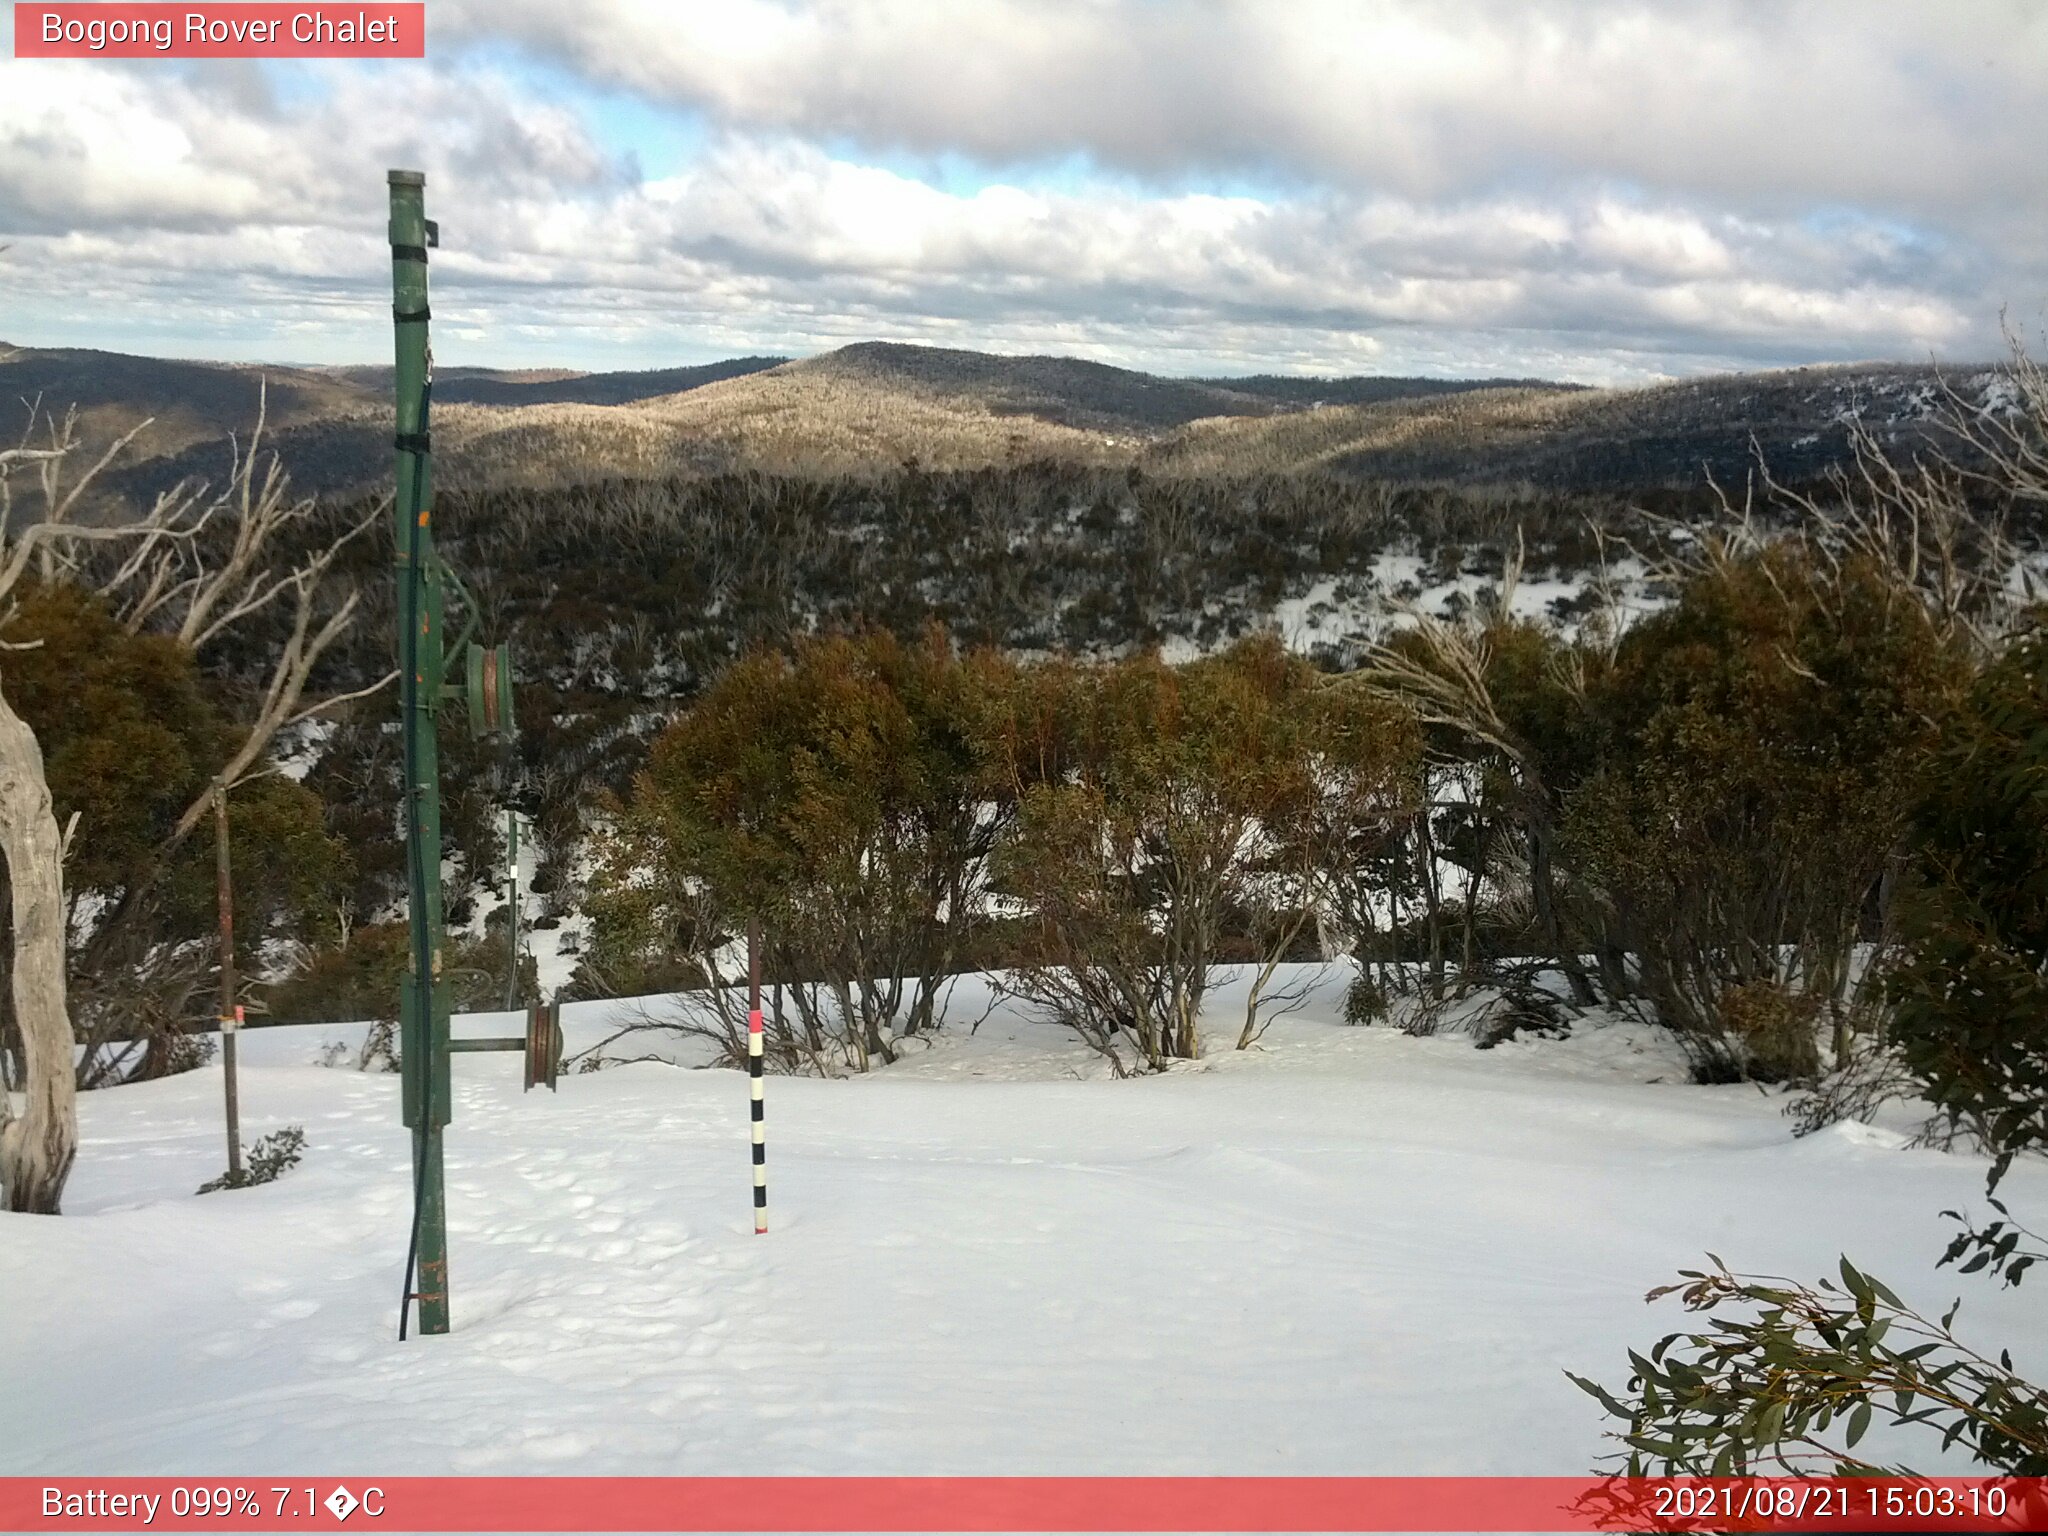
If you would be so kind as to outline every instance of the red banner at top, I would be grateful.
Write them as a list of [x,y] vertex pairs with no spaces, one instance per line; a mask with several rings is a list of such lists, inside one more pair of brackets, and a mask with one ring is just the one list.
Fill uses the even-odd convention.
[[192,5],[101,3],[14,4],[14,45],[16,58],[423,58],[425,53],[425,3],[352,3],[354,4],[201,3]]

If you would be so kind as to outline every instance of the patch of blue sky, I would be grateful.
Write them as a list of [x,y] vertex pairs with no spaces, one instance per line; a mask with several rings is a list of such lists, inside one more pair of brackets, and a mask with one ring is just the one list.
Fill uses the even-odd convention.
[[[615,162],[632,164],[642,180],[655,180],[678,173],[700,155],[712,132],[702,114],[687,108],[652,102],[633,92],[599,87],[571,71],[504,44],[463,42],[435,48],[433,66],[456,74],[494,77],[537,104],[568,112],[584,124],[596,142]],[[259,66],[282,107],[325,101],[338,72],[373,72],[387,75],[395,91],[404,91],[408,74],[422,67],[413,61],[268,61]]]
[[686,107],[654,102],[638,93],[596,85],[574,72],[498,41],[460,43],[437,56],[443,62],[503,79],[538,103],[569,112],[584,123],[601,148],[615,159],[635,165],[642,180],[656,180],[676,174],[700,156],[712,131],[702,114]]
[[320,105],[329,98],[334,66],[321,61],[305,60],[267,60],[257,65],[280,106],[286,108]]
[[1902,253],[1934,253],[1946,248],[1947,242],[1938,231],[1864,208],[1843,204],[1818,206],[1800,219],[1801,226],[1814,235],[1829,239],[1877,237]]
[[1139,200],[1199,195],[1277,202],[1298,198],[1314,190],[1314,184],[1275,171],[1268,173],[1234,169],[1199,170],[1182,167],[1154,174],[1108,164],[1083,149],[1017,160],[988,160],[958,151],[919,151],[875,145],[847,136],[831,136],[818,141],[819,150],[836,160],[878,168],[958,198],[969,198],[992,186],[1004,186],[1051,196],[1119,195]]
[[225,92],[224,78],[230,74],[259,78],[278,114],[287,116],[295,109],[320,107],[333,98],[335,82],[344,78],[380,80],[399,101],[418,75],[421,65],[413,60],[346,60],[308,59],[214,60],[174,60],[163,66],[149,66],[180,71],[209,89]]

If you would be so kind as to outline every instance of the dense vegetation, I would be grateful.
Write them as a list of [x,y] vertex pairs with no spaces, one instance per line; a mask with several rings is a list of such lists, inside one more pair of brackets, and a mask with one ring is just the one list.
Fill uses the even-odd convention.
[[[1993,1155],[1985,1193],[1996,1218],[1981,1228],[1957,1210],[1958,1232],[1939,1261],[2017,1285],[2048,1250],[1997,1198],[2013,1160],[2048,1141],[2048,658],[2041,607],[2019,608],[2002,554],[1986,560],[1982,529],[1946,520],[1940,484],[1881,472],[1867,481],[1883,514],[1850,523],[1821,584],[1830,628],[1906,620],[1890,669],[1858,688],[1874,725],[1903,697],[1926,692],[1851,759],[1841,750],[1858,736],[1842,721],[1788,770],[1838,761],[1853,774],[1818,856],[1879,852],[1865,819],[1875,817],[1891,847],[1856,916],[1871,940],[1864,1008],[1833,1026],[1831,1074],[1807,1097],[1807,1125],[1833,1114],[1866,1113],[1889,1093],[1911,1090],[1936,1107],[1930,1134],[1965,1134]],[[1739,1274],[1717,1258],[1667,1288],[1696,1320],[1630,1358],[1631,1375],[1619,1391],[1576,1377],[1616,1420],[1625,1470],[1683,1475],[1912,1472],[1858,1447],[1874,1425],[1916,1436],[1930,1454],[1958,1449],[1983,1468],[2022,1478],[2048,1473],[2048,1391],[2016,1371],[2010,1352],[1972,1344],[1955,1329],[1960,1299],[1938,1318],[1922,1314],[1844,1255],[1837,1282]],[[2036,408],[2030,419],[1993,437],[1997,483],[2015,509],[2037,514],[2048,502],[2043,376],[2021,357],[2016,379]],[[1773,992],[1774,1033],[1813,1051],[1814,979],[1847,972],[1840,944],[1831,967]],[[1821,669],[1797,666],[1780,645],[1778,666],[1805,676]],[[2038,1527],[2043,1511],[2015,1507],[2016,1522]]]
[[[1992,653],[1930,580],[1922,545],[2005,512],[1980,483],[1928,481],[1950,524],[1877,528],[1865,515],[1898,485],[1852,477],[1771,492],[1737,518],[1708,489],[1611,498],[1389,485],[1318,474],[1173,476],[1038,461],[977,470],[894,469],[836,476],[741,473],[444,493],[439,520],[487,630],[514,643],[523,731],[514,758],[484,751],[452,724],[444,738],[451,919],[501,913],[504,807],[527,817],[550,921],[580,912],[596,922],[578,991],[611,993],[715,979],[712,959],[763,890],[783,906],[770,935],[783,974],[830,982],[841,1002],[786,1059],[888,1059],[890,1031],[930,1027],[937,977],[1001,961],[1084,1035],[1151,1066],[1193,1050],[1187,1004],[1214,960],[1353,952],[1414,1029],[1474,987],[1501,991],[1504,1028],[1598,1001],[1641,1010],[1680,1032],[1703,1075],[1818,1082],[1878,1035],[1879,991],[1858,956],[1897,943],[1917,794],[1947,721]],[[296,744],[303,776],[267,782],[236,813],[311,828],[287,887],[252,869],[251,964],[298,971],[266,1001],[292,1013],[354,1006],[382,986],[400,884],[395,737],[375,696],[339,710]],[[773,878],[719,842],[697,799],[716,781],[789,796],[766,765],[810,752],[822,765],[794,803],[851,841],[804,831]],[[176,687],[146,689],[149,730],[175,742],[208,698],[250,690],[279,638],[258,619]],[[364,601],[358,623],[320,664],[323,688],[361,688],[386,670],[390,620],[384,551],[366,537],[341,552]],[[924,862],[889,892],[944,890],[828,942],[821,928],[888,859]],[[119,902],[118,838],[149,842],[140,804],[77,867],[80,900]],[[856,700],[896,779],[808,735],[830,711]],[[1333,621],[1289,660],[1264,632],[1278,606],[1316,591]],[[520,988],[481,923],[471,965],[479,1000]],[[1598,578],[1623,555],[1656,612],[1630,620]],[[375,511],[365,503],[333,505],[289,534],[314,545]],[[203,884],[185,908],[161,900],[155,933],[200,942]],[[1467,583],[1431,611],[1389,625],[1390,610],[1427,583]],[[1175,733],[1204,712],[1241,716],[1232,748]],[[1547,617],[1510,601],[1517,585],[1548,576],[1564,584]],[[1066,732],[1023,761],[1023,707]],[[679,899],[649,931],[648,869]],[[1156,952],[1159,933],[1195,936],[1170,963]],[[180,782],[169,764],[138,776],[145,788]],[[1996,542],[1959,553],[1982,566],[2007,552]],[[1355,769],[1347,822],[1331,786]],[[1345,766],[1369,715],[1374,749]],[[1093,895],[1070,900],[1103,847]],[[796,836],[781,803],[752,809]],[[1120,979],[1090,974],[1121,947]],[[800,892],[786,871],[839,884]],[[1296,755],[1264,764],[1246,742]]]
[[[1880,976],[1860,959],[1899,944],[1908,909],[1897,899],[1931,783],[1974,783],[1944,769],[1936,748],[1971,696],[1975,632],[1950,623],[1905,581],[1905,552],[1832,555],[1817,534],[1743,544],[1715,536],[1673,572],[1674,602],[1616,636],[1596,623],[1575,639],[1483,604],[1459,620],[1429,619],[1368,645],[1358,668],[1321,672],[1265,636],[1175,669],[1147,651],[1116,661],[1009,661],[959,652],[934,637],[907,651],[884,635],[756,649],[659,739],[597,892],[601,951],[637,957],[635,975],[675,943],[648,929],[646,867],[695,911],[767,917],[778,947],[801,947],[832,918],[873,936],[902,930],[897,904],[915,888],[943,963],[842,955],[840,989],[959,966],[970,952],[1018,967],[1019,987],[1102,1049],[1121,1033],[1147,1065],[1196,1053],[1191,1004],[1217,958],[1263,959],[1277,932],[1300,953],[1353,952],[1427,1007],[1481,985],[1561,989],[1557,1001],[1634,1007],[1677,1032],[1704,1078],[1815,1081],[1885,1033]],[[990,890],[1027,918],[997,951],[965,935],[960,900]],[[830,890],[777,907],[791,879],[830,873]],[[713,921],[687,947],[708,958],[733,936]],[[944,820],[951,836],[904,838],[900,828]],[[906,773],[885,795],[873,774]],[[734,838],[754,862],[727,863]]]
[[[750,647],[785,647],[803,636],[880,629],[910,642],[936,622],[964,648],[1113,656],[1155,644],[1214,651],[1261,628],[1276,604],[1329,582],[1330,602],[1367,614],[1416,591],[1376,563],[1389,554],[1415,555],[1426,581],[1498,582],[1521,544],[1529,572],[1578,577],[1600,563],[1600,536],[1630,532],[1648,549],[1662,536],[1626,503],[1598,499],[1348,484],[1325,476],[1168,479],[1030,463],[1005,469],[933,473],[913,468],[825,479],[734,475],[443,496],[440,514],[449,552],[478,598],[488,631],[511,639],[519,676],[521,733],[511,796],[533,821],[541,894],[566,900],[582,832],[601,793],[624,794],[657,730]],[[368,701],[320,739],[308,785],[329,803],[329,826],[356,850],[350,909],[364,923],[395,900],[401,866],[387,813],[398,769],[384,701]],[[443,741],[451,846],[458,855],[456,905],[497,883],[502,765],[452,728]],[[386,555],[367,538],[348,551],[367,606],[346,647],[328,659],[327,683],[360,687],[386,667],[390,619]],[[1353,664],[1365,637],[1334,628],[1321,665]],[[1706,499],[1665,498],[1662,509],[1703,517]],[[340,527],[367,508],[349,504],[327,514]],[[241,654],[261,655],[259,632]]]

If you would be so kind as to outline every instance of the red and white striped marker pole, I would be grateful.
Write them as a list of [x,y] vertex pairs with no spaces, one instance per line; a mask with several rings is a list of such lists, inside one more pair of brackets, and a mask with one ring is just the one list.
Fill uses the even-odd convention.
[[767,1201],[764,1130],[764,1020],[761,1005],[761,949],[759,920],[754,918],[749,924],[748,937],[749,990],[748,1045],[754,1218],[756,1235],[767,1232]]

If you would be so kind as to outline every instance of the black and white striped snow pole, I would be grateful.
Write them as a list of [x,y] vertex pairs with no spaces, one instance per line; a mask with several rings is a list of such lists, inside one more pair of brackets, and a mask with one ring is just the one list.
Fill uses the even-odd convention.
[[754,1219],[756,1236],[767,1232],[767,1196],[765,1163],[764,1048],[764,1021],[760,996],[761,950],[759,922],[750,922],[748,936],[749,974],[748,1048]]

